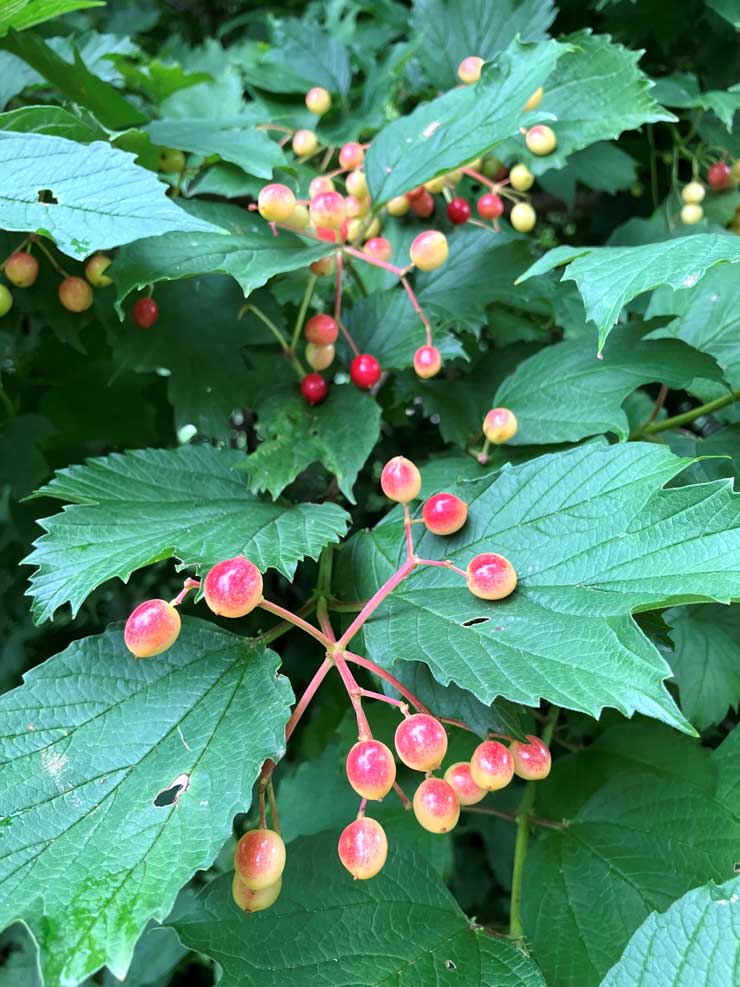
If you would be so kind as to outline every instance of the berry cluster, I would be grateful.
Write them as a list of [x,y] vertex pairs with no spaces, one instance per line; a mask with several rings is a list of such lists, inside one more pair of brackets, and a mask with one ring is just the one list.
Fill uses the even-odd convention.
[[[703,203],[706,196],[706,186],[699,180],[695,178],[681,189],[681,199],[680,220],[685,225],[693,225],[699,223],[704,217]],[[736,159],[731,165],[725,160],[720,160],[713,163],[707,168],[707,183],[710,189],[716,192],[721,192],[735,185],[740,184],[740,159]]]

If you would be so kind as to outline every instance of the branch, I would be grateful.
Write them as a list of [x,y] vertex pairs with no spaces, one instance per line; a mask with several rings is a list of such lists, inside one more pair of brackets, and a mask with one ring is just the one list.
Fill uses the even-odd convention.
[[716,399],[684,413],[659,421],[653,421],[649,422],[630,435],[630,439],[636,439],[643,435],[650,435],[686,425],[703,416],[711,413],[736,402],[740,397],[740,390],[736,390],[720,398]]

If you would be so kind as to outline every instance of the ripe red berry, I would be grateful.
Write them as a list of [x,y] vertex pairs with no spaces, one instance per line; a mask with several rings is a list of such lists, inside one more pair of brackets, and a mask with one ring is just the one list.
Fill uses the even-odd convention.
[[540,738],[532,735],[527,735],[528,743],[515,741],[511,744],[510,751],[513,761],[514,773],[519,777],[525,780],[542,780],[549,775],[551,767],[551,755],[549,749]]
[[718,161],[710,166],[707,173],[707,180],[710,187],[715,190],[720,190],[725,188],[729,185],[731,178],[731,167],[724,161]]
[[364,158],[364,151],[361,145],[355,142],[348,142],[341,147],[339,154],[339,163],[342,169],[348,170],[352,170],[359,167],[362,163]]
[[487,793],[486,789],[479,786],[473,779],[469,762],[456,762],[445,771],[444,778],[452,788],[460,804],[464,806],[472,805],[481,801]]
[[391,244],[385,237],[372,237],[365,242],[363,246],[363,251],[369,255],[377,259],[385,262],[389,261],[392,255],[393,251]]
[[243,556],[243,554],[216,564],[206,576],[203,586],[206,603],[215,614],[233,618],[241,617],[251,612],[262,600],[263,586],[262,576],[256,565]]
[[111,264],[111,258],[104,254],[100,253],[96,253],[87,260],[85,267],[85,275],[90,284],[96,287],[106,287],[112,284],[112,279],[105,272]]
[[423,188],[420,194],[411,201],[411,209],[418,218],[428,218],[433,215],[435,208],[434,196],[427,190]]
[[23,288],[32,286],[37,279],[39,268],[38,260],[31,254],[25,251],[18,251],[10,255],[4,266],[4,273],[12,285]]
[[460,806],[454,790],[448,782],[442,779],[432,777],[424,780],[417,789],[413,797],[413,809],[417,820],[422,827],[430,832],[439,834],[451,831],[458,822],[460,813]]
[[154,599],[143,602],[135,608],[126,621],[124,639],[127,649],[137,658],[148,658],[159,654],[168,649],[178,638],[181,627],[180,615],[176,608],[163,599]]
[[254,891],[260,891],[274,885],[281,877],[284,869],[286,858],[285,844],[279,834],[269,829],[260,828],[246,832],[237,843],[234,855],[235,870],[241,882],[248,888]]
[[304,376],[301,381],[300,388],[302,395],[309,405],[316,405],[322,403],[328,395],[328,385],[325,379],[318,373],[311,373]]
[[424,345],[417,350],[414,355],[413,364],[417,376],[423,379],[428,379],[437,375],[441,369],[442,363],[441,355],[439,351],[436,347],[429,345]]
[[335,357],[335,348],[333,344],[319,345],[309,342],[306,346],[305,354],[307,362],[312,369],[316,371],[320,371],[328,368],[332,363]]
[[481,71],[485,60],[477,56],[468,56],[460,62],[457,73],[462,82],[466,84],[470,84],[476,82],[480,77]]
[[486,415],[483,424],[483,429],[486,439],[493,444],[500,444],[509,440],[516,434],[518,423],[514,414],[508,408],[493,408]]
[[468,506],[462,499],[451,493],[440,492],[427,499],[422,508],[422,517],[426,527],[433,534],[443,536],[451,535],[458,531],[465,525],[468,514]]
[[326,113],[331,108],[331,95],[324,87],[313,87],[306,93],[305,100],[307,108],[313,113],[320,116]]
[[338,192],[322,192],[312,198],[309,205],[309,212],[312,221],[317,228],[340,229],[346,218],[346,208],[344,199]]
[[405,718],[396,729],[394,741],[396,751],[400,759],[406,766],[418,771],[427,771],[436,770],[444,759],[448,745],[447,735],[441,723],[431,715],[419,713]]
[[471,209],[469,203],[464,198],[456,197],[451,200],[447,206],[447,215],[449,220],[455,225],[460,225],[465,223],[471,217]]
[[446,237],[439,231],[429,230],[421,233],[415,238],[410,247],[410,258],[413,264],[421,270],[427,272],[435,270],[444,264],[448,256],[449,250]]
[[350,750],[346,763],[346,773],[350,784],[357,794],[366,799],[379,800],[389,793],[395,781],[396,775],[396,767],[392,752],[386,745],[376,740],[370,739],[357,742]]
[[236,872],[232,882],[232,895],[236,904],[245,911],[251,913],[260,911],[270,907],[278,899],[282,886],[282,878],[278,879],[275,883],[259,891],[255,891],[247,887]]
[[365,389],[370,389],[380,380],[381,374],[381,367],[378,361],[371,354],[360,354],[352,360],[350,367],[350,377],[354,384],[360,388]]
[[517,574],[510,562],[504,557],[495,553],[483,553],[476,556],[467,564],[467,584],[471,593],[479,598],[487,600],[498,600],[509,596],[517,586]]
[[136,301],[132,309],[132,317],[137,326],[144,329],[150,328],[157,322],[159,314],[159,308],[157,303],[153,298],[147,297],[142,297]]
[[402,456],[395,456],[385,464],[382,471],[380,481],[381,487],[385,495],[390,499],[399,503],[406,504],[417,497],[421,488],[421,476],[418,469],[414,463]]
[[83,278],[72,276],[61,281],[58,291],[60,301],[64,308],[72,312],[79,313],[87,310],[93,305],[93,290]]
[[291,217],[296,204],[295,196],[291,189],[281,183],[273,183],[265,186],[260,190],[258,197],[258,211],[265,220],[272,222],[285,222]]
[[386,861],[388,848],[387,839],[383,828],[376,820],[362,816],[351,823],[343,830],[338,843],[338,854],[341,862],[355,879],[364,880],[374,877],[382,868]]
[[304,333],[308,341],[315,344],[323,346],[332,344],[336,341],[339,331],[336,321],[330,316],[322,313],[311,317],[305,324]]
[[487,791],[495,791],[507,786],[513,777],[514,771],[514,764],[512,756],[508,748],[498,741],[485,741],[476,748],[471,758],[470,765],[471,778],[478,787]]
[[477,200],[477,210],[480,218],[492,220],[498,218],[503,214],[504,206],[502,199],[494,193],[486,193]]
[[424,186],[420,185],[408,191],[405,195],[406,199],[410,203],[423,194],[424,190]]

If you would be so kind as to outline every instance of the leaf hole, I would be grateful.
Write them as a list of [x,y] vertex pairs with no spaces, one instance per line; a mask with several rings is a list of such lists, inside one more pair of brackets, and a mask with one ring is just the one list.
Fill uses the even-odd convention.
[[445,961],[445,969],[448,971],[457,971],[457,966],[453,960],[449,959]]
[[489,622],[491,618],[487,616],[479,616],[462,622],[461,626],[468,628],[472,626]]
[[52,204],[58,204],[58,200],[51,189],[40,189],[37,193],[37,197],[39,202],[47,205]]
[[154,807],[167,807],[177,803],[182,795],[188,789],[190,782],[190,777],[189,773],[182,773],[175,778],[168,787],[160,791],[153,801]]

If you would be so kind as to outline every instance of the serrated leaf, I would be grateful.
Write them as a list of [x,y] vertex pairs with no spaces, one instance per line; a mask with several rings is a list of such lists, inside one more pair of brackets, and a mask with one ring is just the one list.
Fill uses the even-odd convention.
[[[150,917],[165,919],[181,886],[198,870],[210,865],[230,831],[234,815],[249,805],[251,789],[266,757],[280,758],[292,694],[288,681],[276,675],[278,655],[205,622],[187,618],[177,644],[153,661],[134,661],[123,644],[121,626],[77,642],[29,674],[24,685],[0,699],[7,742],[0,770],[3,852],[0,862],[0,924],[21,919],[29,925],[39,945],[47,987],[78,983],[105,963],[122,980],[129,964],[135,942]],[[169,801],[157,806],[157,796],[174,788]]]
[[644,292],[666,284],[676,290],[695,286],[709,269],[718,264],[740,262],[740,244],[735,236],[722,234],[697,234],[663,242],[631,247],[579,247],[559,246],[549,251],[518,278],[519,283],[567,264],[562,281],[575,281],[584,303],[587,317],[597,325],[600,350],[618,318],[624,305]]
[[188,446],[173,450],[138,450],[90,460],[84,465],[61,470],[36,496],[51,496],[69,503],[60,514],[38,521],[46,533],[34,543],[35,549],[24,562],[39,567],[30,580],[36,622],[52,617],[58,607],[69,601],[74,614],[93,588],[114,576],[126,581],[134,569],[174,555],[182,566],[195,566],[199,571],[243,552],[261,569],[275,567],[290,579],[302,557],[317,558],[325,544],[337,541],[345,531],[348,515],[335,504],[278,504],[258,499],[248,491],[243,475],[237,469],[244,455],[206,446]]
[[[454,682],[488,703],[498,696],[533,706],[542,698],[597,717],[605,706],[613,706],[628,716],[637,711],[692,732],[662,684],[670,668],[629,615],[635,610],[710,599],[725,601],[740,597],[740,501],[726,481],[667,489],[661,488],[689,462],[653,445],[634,443],[610,446],[594,443],[534,459],[452,488],[469,504],[469,522],[458,534],[443,540],[423,532],[415,548],[420,557],[450,559],[462,568],[479,552],[498,551],[511,561],[520,578],[516,592],[505,600],[489,604],[472,597],[459,574],[440,568],[425,568],[412,574],[372,616],[363,628],[368,653],[387,668],[399,658],[426,662],[440,683]],[[369,597],[403,560],[403,540],[400,514],[373,533],[354,536],[343,581],[352,599]]]
[[427,103],[422,103],[410,114],[394,121],[377,134],[365,158],[365,169],[371,196],[376,207],[437,175],[456,168],[497,147],[517,133],[523,118],[523,107],[535,89],[544,83],[558,60],[568,49],[554,41],[526,44],[515,41],[504,51],[499,53],[486,66],[477,84],[454,89]]
[[321,86],[333,93],[346,94],[351,84],[351,70],[347,50],[339,40],[306,19],[273,20],[272,25],[272,45],[266,52],[262,49],[257,62],[242,63],[247,79],[270,92],[303,93],[312,86]]
[[3,9],[0,13],[0,37],[4,36],[9,30],[22,31],[45,21],[72,11],[91,8],[104,5],[103,0],[6,0]]
[[39,133],[65,138],[83,143],[102,138],[105,134],[102,128],[93,129],[89,120],[86,122],[61,107],[37,105],[21,107],[0,115],[0,130],[27,133]]
[[154,121],[146,127],[146,131],[154,142],[161,145],[183,149],[206,157],[217,154],[224,160],[237,165],[249,174],[265,179],[271,179],[274,168],[287,164],[282,148],[264,132],[256,129],[251,118],[244,121],[237,117],[229,120],[218,118],[214,120],[196,118],[171,120],[167,119]]
[[642,338],[644,328],[627,327],[608,342],[600,361],[586,340],[565,341],[541,350],[523,362],[497,389],[491,406],[511,408],[517,416],[518,428],[512,444],[535,444],[576,441],[587,436],[612,431],[621,441],[629,435],[629,423],[621,403],[637,388],[655,380],[674,388],[687,389],[695,377],[721,381],[722,374],[715,361],[690,346],[668,345],[676,340],[653,341]]
[[633,936],[622,956],[601,983],[601,987],[633,987],[638,982],[654,987],[718,987],[732,984],[740,967],[740,877],[719,886],[711,883],[687,893],[662,914],[652,913]]
[[280,391],[259,406],[258,431],[262,441],[256,450],[244,460],[243,467],[249,474],[251,489],[256,492],[268,490],[275,499],[299,474],[313,463],[320,462],[336,477],[339,489],[354,504],[353,487],[358,474],[380,436],[381,410],[376,401],[368,394],[360,393],[352,384],[331,386],[328,398],[316,407],[310,407],[301,396],[292,391]]
[[[166,196],[166,187],[150,172],[137,166],[132,155],[98,141],[84,146],[64,138],[37,134],[0,133],[0,168],[4,174],[3,195],[0,201],[0,227],[14,231],[30,231],[51,237],[62,252],[82,260],[95,250],[111,248],[145,236],[157,236],[174,231],[222,236],[218,228],[185,212]],[[52,194],[53,202],[39,202],[39,193],[44,190]]]
[[[231,900],[231,874],[212,882],[199,897],[194,911],[172,923],[184,944],[214,958],[222,970],[221,987],[236,987],[250,980],[268,987],[314,987],[318,982],[327,987],[373,987],[392,982],[399,987],[431,983],[444,987],[490,987],[541,987],[535,964],[512,946],[475,931],[429,864],[406,847],[390,843],[388,861],[379,875],[370,881],[353,881],[341,865],[336,854],[337,831],[292,841],[289,847],[281,894],[272,909],[246,917]],[[307,912],[306,901],[322,901],[322,908]],[[266,937],[281,944],[280,950],[265,949]]]
[[564,167],[558,170],[553,169],[540,174],[538,178],[539,183],[545,191],[564,199],[572,211],[575,199],[576,184],[579,183],[587,188],[603,190],[610,194],[615,194],[619,191],[631,188],[637,182],[638,172],[637,161],[623,150],[616,143],[609,141],[600,141],[570,155]]
[[[310,243],[283,229],[275,236],[266,222],[234,206],[207,202],[189,202],[185,208],[199,232],[185,234],[175,233],[138,240],[120,251],[111,270],[117,289],[116,309],[121,313],[121,303],[131,291],[159,281],[174,280],[212,273],[228,274],[237,281],[246,297],[276,274],[300,269],[327,253],[326,245]],[[214,231],[214,224],[229,230],[229,237]]]
[[729,132],[733,129],[733,117],[740,107],[740,86],[732,86],[727,90],[701,91],[696,75],[688,73],[674,75],[657,80],[653,94],[657,100],[666,106],[699,109],[713,112]]

